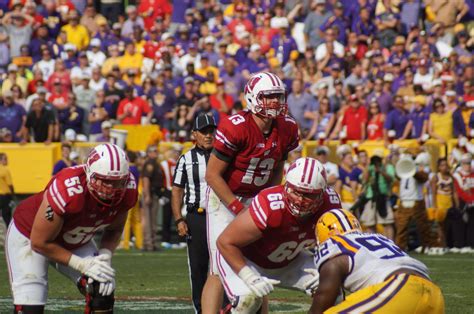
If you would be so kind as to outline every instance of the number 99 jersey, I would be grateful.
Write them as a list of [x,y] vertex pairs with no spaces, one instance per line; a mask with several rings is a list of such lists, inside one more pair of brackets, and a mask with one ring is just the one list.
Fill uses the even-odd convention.
[[55,215],[63,217],[64,220],[62,228],[57,237],[56,242],[63,247],[69,250],[73,250],[82,246],[89,242],[96,232],[111,224],[120,212],[127,211],[135,205],[138,197],[137,185],[132,174],[130,176],[126,191],[122,200],[117,206],[109,207],[102,205],[92,196],[87,187],[86,176],[84,165],[67,168],[61,171],[52,178],[44,190],[22,201],[16,208],[13,219],[15,225],[23,235],[29,238],[36,214],[45,194],[51,209]]
[[242,111],[221,121],[215,135],[214,149],[213,153],[220,159],[229,163],[229,166],[224,174],[224,178],[235,195],[246,197],[253,197],[262,189],[269,187],[273,174],[275,168],[280,161],[286,160],[288,153],[297,147],[299,139],[297,125],[293,118],[286,116],[278,116],[273,122],[273,127],[270,134],[266,138],[254,120],[250,111]]
[[427,267],[419,261],[409,256],[391,241],[387,238],[379,234],[370,234],[355,232],[342,235],[332,236],[318,247],[315,253],[315,263],[318,271],[325,262],[339,255],[345,255],[349,256],[350,271],[344,282],[344,288],[352,292],[383,282],[392,273],[402,268],[411,269],[420,273],[429,278]]

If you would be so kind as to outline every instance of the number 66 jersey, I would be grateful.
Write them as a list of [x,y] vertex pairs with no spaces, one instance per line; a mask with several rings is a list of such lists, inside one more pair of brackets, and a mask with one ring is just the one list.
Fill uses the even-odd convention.
[[403,251],[392,241],[380,234],[372,234],[354,232],[341,235],[336,235],[332,236],[326,241],[319,246],[315,253],[315,263],[318,271],[325,262],[336,256],[345,255],[349,257],[350,272],[345,279],[344,284],[344,288],[352,292],[383,282],[389,275],[398,270],[402,269],[411,269],[429,278],[427,267],[421,262],[409,256]]
[[[85,168],[84,164],[75,167],[67,168],[61,171],[51,179],[44,190],[22,201],[16,208],[13,219],[15,225],[23,235],[29,239],[34,219],[45,195],[53,214],[63,217],[64,222],[61,230],[57,236],[56,242],[66,249],[73,250],[82,246],[90,241],[96,232],[104,228],[108,225],[112,223],[119,213],[127,211],[136,204],[138,195],[137,190],[137,186],[134,176],[130,175],[125,194],[122,200],[117,206],[109,207],[100,204],[90,193],[87,186]],[[52,215],[50,219],[55,219]]]
[[215,135],[214,152],[219,159],[229,162],[230,164],[223,176],[231,190],[236,195],[246,197],[253,197],[260,191],[265,188],[269,187],[275,169],[280,161],[286,160],[288,153],[297,147],[299,139],[297,125],[293,118],[286,116],[278,116],[273,122],[273,126],[270,134],[264,136],[254,120],[250,111],[242,111],[221,121]]

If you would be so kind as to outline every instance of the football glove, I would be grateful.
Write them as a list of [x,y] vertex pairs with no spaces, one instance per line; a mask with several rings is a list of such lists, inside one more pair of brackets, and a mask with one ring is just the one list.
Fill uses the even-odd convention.
[[245,265],[240,271],[238,275],[246,284],[249,288],[256,296],[261,297],[267,295],[274,290],[274,285],[280,284],[280,281],[267,278],[268,277],[261,276],[249,267]]
[[319,283],[319,272],[315,269],[304,269],[305,272],[312,275],[312,277],[307,281],[304,284],[305,293],[310,296],[312,296],[318,287]]
[[112,281],[115,275],[115,271],[105,260],[104,256],[90,257],[83,258],[73,254],[68,262],[68,266],[74,269],[98,282],[103,282]]
[[[113,278],[112,280],[105,282],[101,282],[99,286],[99,294],[103,296],[108,296],[112,294],[115,289],[115,279]],[[99,250],[99,254],[96,258],[101,260],[105,262],[111,267],[112,252],[107,249],[103,248]]]

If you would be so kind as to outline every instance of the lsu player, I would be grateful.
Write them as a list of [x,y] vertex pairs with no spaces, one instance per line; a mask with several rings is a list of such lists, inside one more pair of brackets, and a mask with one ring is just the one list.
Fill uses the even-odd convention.
[[210,274],[203,291],[203,313],[214,313],[218,311],[222,288],[219,281],[216,260],[216,240],[223,230],[262,189],[280,184],[283,176],[284,164],[289,152],[297,147],[299,139],[297,125],[293,118],[287,116],[286,89],[281,79],[273,73],[267,72],[260,72],[252,76],[247,83],[244,92],[248,110],[239,112],[221,121],[216,131],[214,147],[207,166],[206,180],[210,188],[207,210],[208,243],[210,256]]
[[340,208],[341,203],[338,195],[331,187],[327,187],[326,175],[323,164],[312,158],[300,158],[291,164],[285,177],[285,184],[268,188],[260,192],[252,201],[250,207],[239,215],[223,232],[218,239],[217,265],[226,293],[232,304],[231,313],[256,313],[262,304],[262,297],[270,293],[276,284],[292,289],[296,289],[310,293],[317,286],[318,274],[314,268],[313,255],[304,249],[314,247],[316,243],[314,232],[315,222],[325,211],[335,208]]
[[[74,281],[86,296],[86,313],[112,313],[114,304],[115,272],[111,265],[112,254],[120,240],[129,209],[133,207],[137,201],[137,185],[133,176],[129,172],[129,165],[125,152],[118,146],[111,144],[101,144],[92,149],[85,164],[62,170],[51,179],[44,190],[22,201],[17,207],[7,233],[5,246],[14,306],[14,313],[32,314],[43,313],[47,299],[48,283],[48,266],[50,262],[60,272]],[[98,231],[104,231],[98,249],[92,239]]]
[[[428,313],[433,314],[444,313],[444,300],[440,289],[429,279],[427,267],[419,261],[409,256],[387,238],[378,234],[369,234],[363,233],[358,220],[349,211],[342,209],[334,209],[322,215],[316,226],[316,236],[318,243],[318,248],[315,254],[315,263],[319,273],[319,285],[313,296],[313,302],[309,313]],[[333,306],[342,287],[352,293],[340,304]]]

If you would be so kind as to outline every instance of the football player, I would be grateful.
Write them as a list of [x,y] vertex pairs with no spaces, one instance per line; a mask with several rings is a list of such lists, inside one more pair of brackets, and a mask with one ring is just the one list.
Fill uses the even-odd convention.
[[[358,221],[349,211],[342,209],[334,209],[321,216],[316,227],[316,236],[318,243],[318,248],[315,254],[315,261],[316,267],[319,271],[319,285],[313,297],[313,303],[309,313],[444,313],[444,300],[440,289],[429,279],[427,267],[419,261],[409,256],[404,252],[389,239],[379,234],[372,234],[363,233]],[[341,288],[346,289],[352,293],[340,304],[334,306],[337,297]]]
[[318,275],[314,267],[313,256],[305,248],[314,248],[316,241],[314,233],[315,222],[320,215],[329,209],[338,208],[341,203],[338,195],[331,187],[327,187],[326,177],[324,166],[314,158],[300,158],[291,164],[285,177],[285,184],[268,188],[262,191],[253,199],[249,208],[236,217],[221,234],[217,241],[218,249],[217,265],[226,293],[232,303],[231,313],[256,313],[262,304],[262,297],[270,293],[276,284],[292,289],[296,289],[310,293],[317,287]]
[[[112,254],[120,240],[129,209],[133,207],[137,201],[137,185],[133,176],[129,172],[129,165],[125,152],[118,146],[111,144],[101,144],[92,149],[85,164],[62,170],[50,180],[45,189],[21,202],[16,209],[7,234],[5,247],[14,306],[14,313],[32,314],[43,313],[47,298],[48,282],[48,264],[53,264],[57,270],[74,281],[86,296],[86,313],[112,313],[114,301],[113,293],[115,288],[115,272],[111,265]],[[104,231],[98,249],[92,239],[98,231]]]
[[280,184],[283,174],[284,163],[289,152],[298,146],[298,128],[296,122],[287,115],[286,90],[282,80],[274,74],[269,72],[261,72],[252,76],[246,84],[244,92],[248,110],[239,112],[221,121],[216,132],[214,148],[209,160],[206,173],[206,180],[211,190],[208,197],[207,215],[208,227],[208,237],[210,256],[210,274],[203,292],[203,313],[214,313],[218,311],[222,287],[219,281],[216,260],[216,241],[221,232],[250,201],[262,189]]

